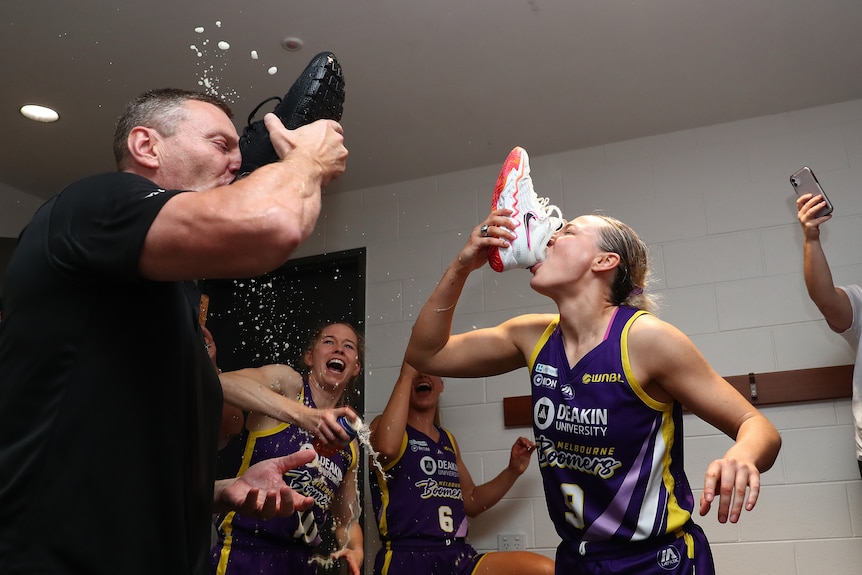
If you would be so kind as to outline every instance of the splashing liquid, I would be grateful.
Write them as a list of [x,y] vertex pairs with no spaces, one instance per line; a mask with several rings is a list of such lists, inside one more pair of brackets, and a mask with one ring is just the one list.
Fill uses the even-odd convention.
[[[338,421],[351,438],[356,438],[360,445],[367,453],[372,463],[380,472],[384,479],[388,479],[379,460],[379,453],[375,451],[371,445],[370,438],[371,430],[358,415],[355,421],[351,422],[344,416],[340,416]],[[309,559],[308,564],[315,564],[327,569],[332,568],[337,560],[331,556],[338,554],[347,549],[350,542],[350,527],[357,522],[361,511],[359,504],[360,497],[357,481],[354,502],[351,506],[351,516],[345,528],[347,537],[343,546],[328,557],[320,555],[314,555]],[[336,528],[335,522],[332,530]]]

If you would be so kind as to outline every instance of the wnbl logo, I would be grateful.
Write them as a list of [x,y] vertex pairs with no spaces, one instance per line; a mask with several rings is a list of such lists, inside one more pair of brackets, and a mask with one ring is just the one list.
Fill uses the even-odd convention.
[[658,565],[663,569],[670,571],[674,570],[679,565],[681,558],[677,549],[671,545],[658,551],[656,558]]

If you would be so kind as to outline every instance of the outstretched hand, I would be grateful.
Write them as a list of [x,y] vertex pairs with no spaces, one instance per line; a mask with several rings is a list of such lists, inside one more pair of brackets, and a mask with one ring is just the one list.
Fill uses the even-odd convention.
[[286,472],[311,462],[317,454],[311,449],[300,451],[287,456],[268,459],[251,466],[243,475],[234,479],[219,481],[216,487],[216,500],[219,507],[237,511],[241,514],[262,519],[267,519],[292,515],[296,510],[303,511],[309,509],[314,503],[313,498],[300,495],[285,484],[283,477]]
[[[743,504],[746,511],[752,511],[757,501],[760,490],[760,473],[754,463],[727,457],[713,461],[708,467],[706,474],[703,493],[700,502],[700,515],[705,516],[711,508],[712,503],[717,495],[719,496],[718,519],[719,523],[726,523],[729,517],[731,523],[735,523],[739,520]],[[746,490],[749,491],[746,499]]]

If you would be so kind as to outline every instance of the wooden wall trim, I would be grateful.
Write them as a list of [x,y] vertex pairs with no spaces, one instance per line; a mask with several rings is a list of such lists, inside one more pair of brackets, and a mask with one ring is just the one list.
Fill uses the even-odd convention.
[[[755,406],[825,400],[850,398],[852,393],[852,383],[853,365],[837,366],[730,376],[724,378]],[[523,427],[532,425],[532,408],[530,395],[503,398],[504,427]]]
[[503,400],[504,422],[504,427],[528,427],[532,425],[532,404],[530,395],[506,397]]

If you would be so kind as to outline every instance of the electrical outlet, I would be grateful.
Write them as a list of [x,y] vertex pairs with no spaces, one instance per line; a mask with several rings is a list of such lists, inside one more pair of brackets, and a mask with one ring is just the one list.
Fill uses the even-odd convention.
[[498,551],[512,551],[517,550],[521,551],[525,550],[526,545],[525,534],[523,533],[510,533],[506,534],[498,534]]

